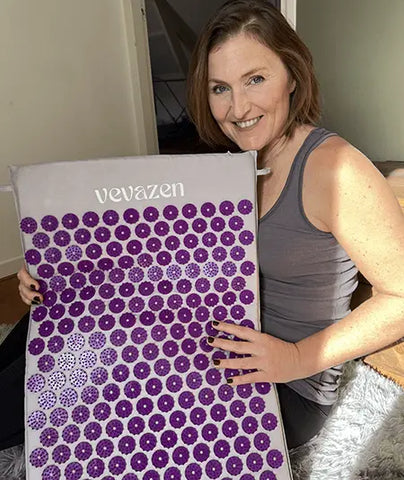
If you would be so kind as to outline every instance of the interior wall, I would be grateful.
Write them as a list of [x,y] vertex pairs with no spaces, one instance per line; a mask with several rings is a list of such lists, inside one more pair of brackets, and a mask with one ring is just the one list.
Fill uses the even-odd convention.
[[[134,75],[133,51],[128,43],[125,10],[129,6],[138,7],[139,15],[141,0],[0,0],[0,184],[9,184],[8,165],[37,163],[130,155],[145,153],[135,106],[142,104],[141,92],[135,90],[131,80]],[[0,198],[0,215],[2,226],[0,233],[0,277],[14,273],[22,265],[17,220],[11,194],[1,193]],[[135,68],[143,68],[142,79],[147,66],[136,63]]]
[[375,161],[404,161],[404,96],[402,90],[404,74],[404,57],[403,53],[404,39],[404,0],[390,0],[386,2],[378,0],[297,0],[297,31],[311,50],[321,87],[324,104],[324,125],[346,138]]

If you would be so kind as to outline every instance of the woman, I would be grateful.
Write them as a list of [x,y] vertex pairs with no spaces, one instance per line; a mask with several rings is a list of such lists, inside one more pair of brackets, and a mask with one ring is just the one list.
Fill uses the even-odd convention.
[[[368,159],[343,139],[315,126],[319,118],[319,94],[309,51],[280,14],[265,0],[231,0],[222,7],[202,32],[191,61],[188,97],[189,112],[203,140],[212,145],[258,151],[259,168],[270,167],[272,173],[259,180],[259,257],[261,276],[261,302],[262,332],[215,321],[216,330],[236,335],[245,342],[208,338],[213,347],[250,355],[246,358],[221,360],[217,368],[253,369],[257,371],[229,379],[232,385],[268,381],[277,383],[289,449],[302,444],[318,433],[336,398],[342,362],[367,354],[393,342],[404,335],[404,221],[396,199],[381,175]],[[349,310],[350,297],[357,284],[357,267],[375,287],[379,293],[353,312]],[[26,303],[41,301],[41,295],[31,290],[39,286],[24,269],[19,272],[21,296]]]
[[[257,369],[254,373],[232,378],[232,385],[261,381],[277,382],[289,449],[302,444],[318,432],[336,398],[341,363],[378,349],[403,336],[404,300],[404,220],[397,202],[382,176],[363,155],[341,138],[315,126],[319,117],[319,94],[309,51],[280,14],[265,1],[234,0],[226,3],[205,28],[194,53],[189,74],[189,110],[202,138],[212,145],[238,146],[241,150],[258,150],[258,167],[270,167],[272,172],[259,182],[259,257],[261,276],[261,316],[263,333],[220,323],[216,329],[238,336],[246,342],[233,342],[215,339],[212,346],[240,353],[252,354],[248,359],[220,361],[219,368]],[[380,293],[351,313],[349,309],[350,297],[356,286],[356,265]]]

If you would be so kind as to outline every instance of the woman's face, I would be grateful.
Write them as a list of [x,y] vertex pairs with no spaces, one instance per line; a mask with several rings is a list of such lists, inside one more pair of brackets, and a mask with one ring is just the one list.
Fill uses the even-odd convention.
[[209,103],[212,114],[222,131],[243,150],[261,150],[280,134],[288,118],[290,93],[295,89],[295,82],[291,81],[286,68],[278,55],[270,49],[251,37],[244,34],[240,34],[231,38],[211,51],[208,60],[208,75]]

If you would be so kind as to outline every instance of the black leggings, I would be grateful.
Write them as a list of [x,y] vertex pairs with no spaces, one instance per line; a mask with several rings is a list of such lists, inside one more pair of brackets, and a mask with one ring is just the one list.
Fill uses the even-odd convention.
[[[24,442],[24,387],[25,365],[25,351],[28,328],[29,316],[27,313],[14,328],[0,347],[0,450],[5,449]],[[277,387],[288,449],[301,445],[309,440],[319,432],[332,407],[319,405],[302,397],[284,384],[278,384]]]
[[277,388],[288,449],[297,447],[305,443],[319,433],[324,423],[332,408],[332,405],[320,405],[303,397],[293,390],[284,384],[277,384]]
[[29,314],[26,314],[13,329],[2,344],[0,346],[0,450],[24,443],[24,388],[25,366],[25,349],[28,330]]

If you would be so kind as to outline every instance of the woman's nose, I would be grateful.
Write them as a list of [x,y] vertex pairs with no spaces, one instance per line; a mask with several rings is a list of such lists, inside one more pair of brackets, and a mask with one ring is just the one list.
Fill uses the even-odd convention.
[[247,94],[244,92],[233,92],[232,99],[232,114],[236,120],[242,120],[249,111],[251,106]]

